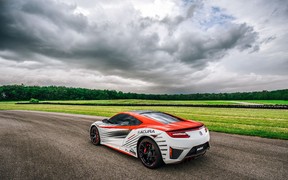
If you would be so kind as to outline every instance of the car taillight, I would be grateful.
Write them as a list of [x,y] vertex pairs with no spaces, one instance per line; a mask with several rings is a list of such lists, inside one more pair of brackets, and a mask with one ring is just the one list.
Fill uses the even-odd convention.
[[166,133],[168,134],[168,135],[173,138],[189,138],[190,136],[184,131],[170,131]]

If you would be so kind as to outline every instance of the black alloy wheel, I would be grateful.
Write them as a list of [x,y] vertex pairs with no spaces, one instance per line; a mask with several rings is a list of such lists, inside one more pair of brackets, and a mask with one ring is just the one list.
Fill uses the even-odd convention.
[[93,126],[90,131],[90,135],[91,141],[94,145],[100,145],[100,137],[99,132],[96,126]]
[[157,145],[152,139],[148,138],[143,138],[145,139],[142,139],[138,146],[137,151],[138,149],[138,156],[143,164],[143,165],[147,167],[147,168],[154,169],[162,165],[163,163],[162,156],[158,146]]

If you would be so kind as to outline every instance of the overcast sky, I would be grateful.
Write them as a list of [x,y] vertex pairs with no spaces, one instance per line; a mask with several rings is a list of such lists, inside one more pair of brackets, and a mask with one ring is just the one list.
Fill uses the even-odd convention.
[[183,93],[256,91],[288,88],[288,0],[243,0],[239,1],[223,0],[141,0],[137,1],[127,0],[11,0],[0,0],[0,85],[16,84],[35,85],[51,85],[100,89],[120,90],[126,92],[151,93]]

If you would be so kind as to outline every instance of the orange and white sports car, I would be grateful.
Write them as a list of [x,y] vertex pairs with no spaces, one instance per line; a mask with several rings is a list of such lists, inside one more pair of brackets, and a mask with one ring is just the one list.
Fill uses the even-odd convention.
[[156,168],[164,164],[177,163],[187,158],[192,158],[204,155],[209,148],[210,135],[208,130],[202,123],[184,119],[167,113],[155,111],[132,111],[128,112],[122,112],[114,116],[109,119],[105,119],[101,121],[97,121],[92,124],[90,128],[90,134],[91,142],[95,145],[104,145],[124,153],[140,159],[144,166],[151,168]]

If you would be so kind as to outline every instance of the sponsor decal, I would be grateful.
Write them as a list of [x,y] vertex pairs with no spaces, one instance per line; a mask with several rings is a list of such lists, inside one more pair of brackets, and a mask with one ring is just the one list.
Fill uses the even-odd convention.
[[138,134],[148,134],[155,133],[155,130],[142,130],[138,131]]

